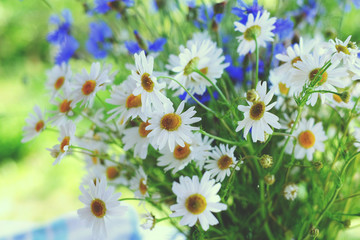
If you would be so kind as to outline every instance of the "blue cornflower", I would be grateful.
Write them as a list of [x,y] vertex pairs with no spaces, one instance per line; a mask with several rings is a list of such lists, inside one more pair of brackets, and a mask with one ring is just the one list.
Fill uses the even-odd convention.
[[[203,94],[203,95],[194,94],[194,96],[199,102],[204,103],[209,102],[211,100],[211,96],[207,89],[206,90]],[[187,92],[182,93],[184,94],[179,95],[179,97],[182,101],[183,100],[187,99],[187,102],[190,104],[198,104],[189,96],[188,96]],[[215,99],[218,99],[218,92],[214,91],[216,92],[213,92],[213,95]]]
[[285,19],[278,18],[275,23],[275,28],[273,31],[273,33],[277,34],[279,36],[279,40],[282,41],[286,39],[290,39],[293,37],[294,31],[293,33],[294,24],[290,18],[289,17]]
[[59,65],[64,62],[67,63],[71,57],[72,57],[79,46],[79,44],[75,38],[71,36],[67,36],[59,46],[60,46],[59,52],[58,53],[55,58],[55,63]]
[[240,23],[245,24],[246,24],[247,20],[249,14],[253,14],[253,16],[256,16],[258,12],[263,12],[263,7],[259,5],[257,0],[254,0],[252,5],[250,5],[246,4],[243,0],[238,0],[237,2],[240,7],[236,7],[232,8],[232,13],[239,17],[240,19]]
[[236,83],[242,83],[244,79],[244,73],[242,64],[245,56],[239,56],[237,59],[237,65],[235,65],[230,55],[225,55],[225,62],[226,62],[231,64],[225,69],[232,81]]
[[121,7],[121,3],[125,4],[125,7],[132,7],[134,4],[134,0],[95,0],[94,2],[95,6],[94,9],[97,13],[104,14],[113,9],[117,11],[118,13],[119,18],[124,10],[122,5]]
[[94,22],[89,24],[90,30],[89,38],[86,44],[86,47],[89,53],[91,53],[94,57],[98,59],[104,58],[107,56],[107,52],[110,48],[111,50],[112,45],[108,40],[113,37],[112,36],[112,32],[110,28],[105,22],[101,21],[102,22],[96,23]]
[[130,54],[133,54],[138,53],[143,50],[145,50],[147,52],[158,52],[163,51],[163,47],[166,42],[167,42],[166,38],[159,38],[154,41],[155,42],[147,41],[145,42],[139,33],[135,30],[134,29],[134,33],[136,40],[137,41],[125,41],[125,46]]
[[290,15],[304,18],[309,24],[313,24],[316,16],[318,13],[318,6],[316,2],[316,0],[308,0],[308,4],[304,4],[303,1],[304,0],[298,0],[297,2],[300,7],[300,8],[294,11],[290,12]]
[[219,24],[223,18],[223,13],[215,13],[214,10],[214,6],[210,6],[202,5],[199,8],[198,15],[198,19],[195,19],[194,24],[197,28],[202,29],[206,29],[208,25],[209,22],[210,24],[213,20],[217,24]]
[[47,38],[48,42],[52,43],[53,44],[61,44],[64,40],[70,33],[71,26],[72,22],[72,18],[70,10],[66,9],[64,9],[61,14],[64,21],[61,20],[59,16],[55,15],[52,15],[49,20],[49,23],[52,24],[57,25],[57,28],[53,31],[48,34]]

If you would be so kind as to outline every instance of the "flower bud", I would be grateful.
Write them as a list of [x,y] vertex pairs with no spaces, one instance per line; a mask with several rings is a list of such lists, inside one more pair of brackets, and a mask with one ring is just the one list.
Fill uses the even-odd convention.
[[259,99],[259,95],[255,89],[250,89],[252,90],[248,90],[246,94],[246,97],[247,101],[251,102],[255,102]]
[[265,154],[261,156],[260,161],[261,166],[266,169],[267,168],[268,168],[272,167],[273,163],[273,159],[272,156]]
[[348,103],[350,99],[351,96],[349,92],[343,92],[340,96],[343,102]]
[[312,162],[312,163],[316,170],[321,170],[323,167],[323,163],[320,161],[316,161]]
[[214,14],[220,14],[224,13],[225,5],[226,5],[226,1],[221,2],[217,3],[213,6]]
[[353,49],[357,49],[356,43],[351,41],[350,40],[347,46],[349,48]]
[[271,185],[274,184],[275,180],[275,176],[272,174],[268,174],[264,176],[264,180],[267,185]]
[[310,230],[310,236],[314,238],[318,237],[319,233],[319,229],[317,228],[312,227]]
[[343,223],[343,224],[345,228],[349,228],[351,225],[351,220],[350,219],[346,219]]

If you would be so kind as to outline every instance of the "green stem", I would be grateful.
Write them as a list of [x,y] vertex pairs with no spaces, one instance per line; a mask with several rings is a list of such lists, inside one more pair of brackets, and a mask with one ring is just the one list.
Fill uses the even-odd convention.
[[254,37],[255,45],[256,62],[256,66],[255,79],[255,87],[254,85],[255,89],[258,83],[258,79],[259,63],[259,54],[258,43],[256,37]]
[[261,210],[261,214],[264,221],[264,228],[267,235],[268,239],[273,240],[275,240],[274,236],[272,234],[267,221],[266,216],[265,196],[264,184],[264,180],[261,179],[260,182],[260,192]]
[[[273,170],[273,174],[275,174],[279,169],[282,163],[284,154],[285,152],[286,147],[290,139],[290,137],[288,137],[281,151],[280,155],[276,164]],[[295,128],[297,125],[300,119],[301,115],[302,112],[304,107],[303,104],[299,106],[298,113],[295,122],[294,122],[291,130],[289,134],[290,136],[294,132]]]
[[157,78],[166,78],[171,80],[177,83],[178,84],[182,87],[184,91],[186,91],[189,96],[200,106],[206,110],[210,112],[216,116],[218,117],[218,115],[215,111],[208,107],[203,104],[192,95],[180,82],[175,79],[171,77],[165,76],[160,76]]
[[247,144],[243,142],[237,142],[222,138],[208,133],[203,130],[202,131],[201,129],[197,131],[200,132],[202,134],[217,140],[219,141],[233,145],[242,146]]

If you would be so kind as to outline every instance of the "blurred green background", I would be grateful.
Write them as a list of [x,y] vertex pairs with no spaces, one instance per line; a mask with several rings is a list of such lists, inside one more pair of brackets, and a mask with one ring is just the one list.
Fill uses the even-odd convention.
[[[78,197],[80,193],[78,189],[82,177],[85,173],[81,159],[69,157],[61,161],[60,165],[52,166],[53,160],[46,149],[56,144],[58,135],[56,132],[45,132],[35,139],[25,144],[20,143],[22,136],[22,128],[28,115],[32,110],[33,106],[37,104],[43,109],[48,106],[48,96],[44,87],[46,79],[45,71],[53,66],[54,49],[46,42],[46,35],[52,28],[47,24],[50,15],[55,13],[59,15],[64,8],[69,8],[73,15],[75,31],[83,31],[83,34],[75,33],[83,49],[86,38],[88,24],[93,18],[85,15],[82,5],[84,1],[66,0],[49,0],[51,7],[41,0],[0,0],[0,6],[0,148],[0,220],[42,222],[47,222],[64,214],[82,207]],[[360,36],[358,25],[360,18],[359,10],[353,9],[342,18],[342,13],[338,7],[338,0],[322,1],[323,5],[330,9],[330,13],[325,16],[328,20],[323,27],[322,32],[339,30],[339,22],[343,19],[339,35],[343,37],[352,34],[352,40],[359,42]],[[263,1],[259,0],[259,4],[264,4],[266,8],[276,12],[277,0]],[[72,68],[78,70],[84,66],[89,67],[91,63],[81,60],[72,61]],[[296,5],[296,1],[280,1],[289,5]],[[355,228],[339,234],[354,234]],[[341,235],[338,239],[346,239],[345,235]]]

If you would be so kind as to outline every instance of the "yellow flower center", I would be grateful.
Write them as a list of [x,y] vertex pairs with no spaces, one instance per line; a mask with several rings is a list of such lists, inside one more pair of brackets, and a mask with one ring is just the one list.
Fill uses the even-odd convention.
[[288,89],[285,84],[280,82],[279,85],[278,83],[280,93],[284,95],[287,95],[289,91],[289,87]]
[[73,100],[68,101],[67,99],[64,99],[59,106],[59,111],[62,113],[66,113],[70,111],[71,109],[70,105],[72,101]]
[[315,136],[310,130],[306,130],[306,131],[301,132],[298,137],[298,139],[299,143],[302,147],[307,149],[312,147],[315,143]]
[[142,195],[145,195],[147,191],[147,186],[148,185],[144,184],[145,180],[146,179],[142,178],[140,180],[139,186],[139,190]]
[[106,208],[105,204],[102,200],[98,199],[94,199],[91,203],[91,211],[95,217],[99,218],[103,218],[105,216],[106,212]]
[[181,125],[182,121],[180,116],[174,113],[168,113],[170,114],[165,114],[162,118],[160,122],[160,126],[162,129],[166,129],[168,131],[174,131],[178,129]]
[[182,147],[179,145],[176,146],[173,153],[174,157],[178,160],[182,160],[188,157],[191,152],[191,151],[189,147],[190,145],[188,144],[186,142],[184,147]]
[[192,195],[191,195],[186,199],[185,206],[187,210],[191,213],[196,215],[200,214],[206,209],[207,205],[207,203],[205,197],[200,194],[194,194]]
[[152,131],[150,130],[146,130],[145,128],[151,124],[147,121],[145,122],[141,122],[139,128],[139,135],[144,138],[148,136],[147,135]]
[[95,89],[96,85],[96,81],[93,80],[89,80],[85,82],[82,87],[82,91],[84,95],[88,95],[92,93]]
[[199,60],[200,60],[199,57],[194,57],[196,58],[191,59],[185,67],[184,70],[184,75],[187,76],[191,74],[197,67]]
[[233,162],[232,158],[227,155],[222,155],[224,156],[221,156],[217,163],[217,164],[219,168],[219,169],[223,170],[228,169]]
[[65,137],[64,137],[60,145],[60,148],[61,152],[65,152],[64,147],[69,145],[70,139],[70,138],[71,137],[67,136]]
[[350,55],[350,52],[347,47],[340,45],[336,45],[335,47],[338,53],[342,52],[348,55]]
[[341,97],[339,95],[335,94],[333,94],[333,98],[336,102],[341,103],[342,101]]
[[[315,76],[317,75],[320,70],[321,69],[317,68],[313,70],[312,70],[309,75],[309,77],[310,81],[314,81],[315,80]],[[318,83],[318,85],[320,85],[324,84],[327,80],[328,76],[327,72],[324,72],[322,75],[321,79]]]
[[107,167],[106,171],[107,179],[112,180],[116,178],[120,175],[120,173],[119,169],[115,166],[109,166],[111,167]]
[[144,73],[141,77],[141,84],[144,90],[148,92],[152,92],[154,87],[154,83],[151,79],[149,74],[148,73]]
[[43,120],[39,120],[36,124],[35,127],[35,131],[38,132],[39,132],[43,129],[44,125],[45,125]]
[[293,68],[298,68],[295,66],[295,62],[296,64],[298,61],[302,61],[300,57],[299,56],[295,57],[293,60],[292,58],[291,64]]
[[141,107],[142,105],[141,98],[141,94],[140,94],[136,96],[135,96],[132,94],[131,94],[127,97],[126,102],[126,107],[127,109]]
[[251,41],[256,39],[261,33],[261,27],[259,25],[255,25],[250,27],[244,32],[244,39],[248,41]]
[[206,67],[201,69],[200,68],[200,72],[202,72],[205,76],[208,72],[208,67]]
[[258,102],[256,102],[251,106],[250,111],[250,118],[254,120],[260,120],[263,116],[265,112],[265,106],[264,102],[260,101]]
[[64,77],[60,77],[55,81],[54,88],[57,90],[59,90],[62,86],[65,80],[65,78]]

